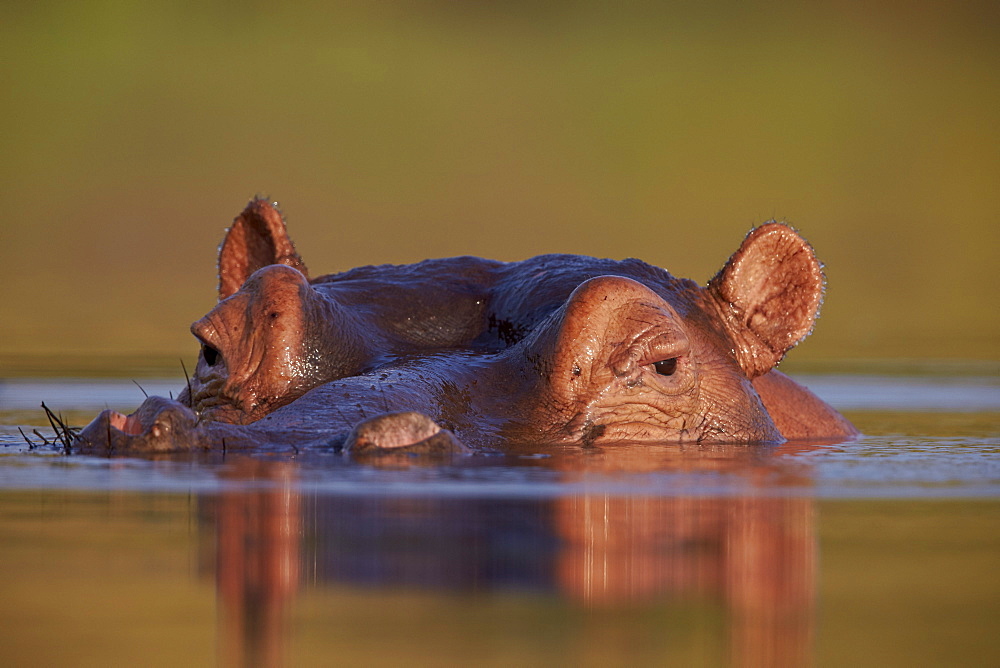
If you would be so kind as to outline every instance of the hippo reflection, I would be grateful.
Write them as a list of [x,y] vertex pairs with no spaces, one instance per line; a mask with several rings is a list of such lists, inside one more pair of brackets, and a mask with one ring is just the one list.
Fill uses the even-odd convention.
[[130,417],[107,410],[79,434],[75,450],[100,453],[281,446],[342,448],[356,453],[388,451],[451,452],[502,448],[510,442],[588,445],[619,442],[770,443],[803,438],[846,438],[857,432],[841,415],[773,367],[812,330],[824,290],[821,266],[806,241],[784,224],[769,223],[753,229],[717,275],[704,288],[635,259],[617,261],[570,255],[546,255],[512,264],[469,257],[430,260],[412,265],[365,267],[312,279],[287,234],[284,222],[274,205],[259,199],[252,201],[228,231],[219,254],[219,304],[191,328],[203,347],[193,379],[177,401],[152,396]]
[[[386,643],[381,632],[357,633],[358,629],[393,629],[393,643],[407,636],[442,638],[442,619],[460,618],[459,634],[476,625],[464,616],[442,618],[439,611],[451,604],[476,619],[490,618],[491,633],[524,639],[525,632],[541,635],[558,619],[567,656],[588,655],[586,640],[606,614],[637,620],[636,611],[652,612],[654,623],[635,627],[618,620],[617,633],[628,627],[629,639],[663,650],[701,624],[708,645],[730,651],[735,663],[755,665],[808,665],[815,622],[817,544],[813,501],[805,495],[768,495],[775,477],[791,473],[780,458],[758,457],[751,449],[725,445],[707,447],[710,457],[699,457],[681,446],[596,447],[588,458],[558,453],[547,459],[510,460],[572,487],[572,480],[589,479],[593,490],[546,497],[343,495],[301,490],[297,477],[315,475],[294,462],[235,457],[221,472],[226,483],[221,493],[199,498],[204,552],[199,560],[217,579],[224,645],[237,664],[278,664],[299,600],[308,601],[326,637],[348,648]],[[602,486],[620,474],[670,475],[681,471],[711,473],[746,482],[752,492],[745,496],[674,496],[610,493]],[[667,611],[686,621],[679,628],[664,621]],[[708,609],[718,625],[698,619],[698,611]],[[418,599],[418,612],[399,601]]]

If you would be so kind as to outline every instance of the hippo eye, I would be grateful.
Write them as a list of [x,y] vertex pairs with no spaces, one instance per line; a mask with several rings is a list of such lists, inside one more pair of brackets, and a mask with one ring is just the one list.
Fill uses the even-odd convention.
[[215,366],[219,359],[220,355],[219,351],[212,347],[206,344],[203,344],[202,349],[202,355],[206,363],[210,366]]
[[677,358],[671,358],[663,360],[654,363],[653,366],[657,374],[665,376],[671,376],[676,372],[677,366]]

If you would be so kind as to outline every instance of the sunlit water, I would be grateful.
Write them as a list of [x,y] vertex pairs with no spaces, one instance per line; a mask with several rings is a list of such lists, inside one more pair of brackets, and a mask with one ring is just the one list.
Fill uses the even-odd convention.
[[[37,404],[42,400],[77,423],[105,406],[129,410],[143,399],[132,381],[4,381],[0,387],[0,478],[1,659],[15,665],[96,664],[260,663],[574,665],[996,665],[1000,655],[1000,382],[995,378],[813,376],[804,382],[851,417],[866,435],[848,443],[755,447],[647,447],[536,449],[432,463],[408,458],[358,463],[325,452],[280,456],[141,459],[64,456],[52,447],[29,448],[20,432],[51,435]],[[144,392],[163,394],[180,389],[174,382],[141,381]]]

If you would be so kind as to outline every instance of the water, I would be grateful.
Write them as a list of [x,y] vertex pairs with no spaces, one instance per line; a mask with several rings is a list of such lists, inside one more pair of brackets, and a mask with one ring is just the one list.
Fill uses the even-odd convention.
[[[996,378],[813,376],[805,384],[846,412],[866,435],[848,443],[749,448],[656,446],[554,451],[537,449],[429,466],[408,458],[361,466],[332,455],[126,459],[66,457],[45,448],[30,451],[15,425],[41,425],[40,399],[79,423],[104,406],[128,409],[143,399],[130,381],[7,381],[0,385],[0,487],[1,658],[14,665],[190,663],[588,665],[995,665],[1000,657],[1000,383]],[[144,390],[164,394],[177,383],[143,382]]]

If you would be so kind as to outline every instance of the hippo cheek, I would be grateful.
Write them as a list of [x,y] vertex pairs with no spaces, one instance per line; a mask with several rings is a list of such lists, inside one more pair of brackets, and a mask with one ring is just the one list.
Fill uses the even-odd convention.
[[726,383],[719,382],[718,375],[712,377],[712,383],[703,388],[701,403],[702,421],[700,443],[779,443],[785,440],[767,411],[752,384],[746,379],[733,372]]
[[679,364],[675,377],[658,372],[656,364],[644,366],[637,386],[626,391],[628,402],[622,412],[632,419],[625,419],[618,429],[609,429],[609,436],[617,433],[621,439],[686,443],[777,443],[783,440],[750,383],[735,370],[720,364],[703,364],[698,370],[690,358],[682,361],[689,366],[682,374]]
[[569,433],[583,445],[624,442],[687,443],[697,442],[701,439],[703,420],[697,409],[697,403],[694,397],[664,397],[655,390],[645,387],[632,386],[618,390],[610,388],[599,404],[591,406],[589,410],[575,417],[569,424]]

